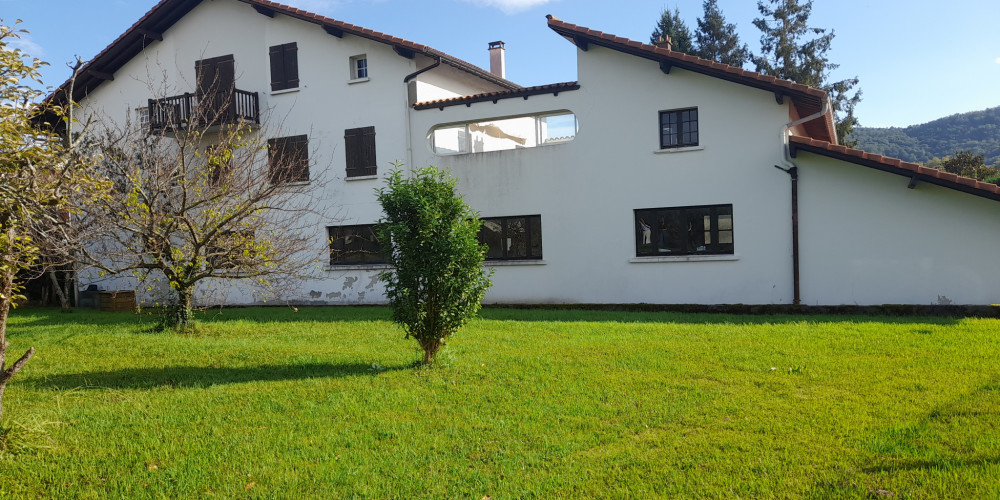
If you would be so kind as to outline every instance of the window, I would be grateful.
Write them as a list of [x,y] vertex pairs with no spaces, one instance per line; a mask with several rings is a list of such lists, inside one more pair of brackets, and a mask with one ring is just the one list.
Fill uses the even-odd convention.
[[375,127],[364,127],[345,130],[345,144],[347,177],[368,176],[377,174],[375,140]]
[[207,245],[205,250],[206,264],[215,271],[230,270],[245,266],[251,265],[259,256],[254,232],[250,230],[241,230],[237,231],[221,231],[215,239]]
[[433,153],[440,155],[488,152],[515,149],[530,148],[538,146],[568,142],[574,140],[579,127],[575,115],[568,111],[558,111],[541,114],[515,117],[491,119],[474,122],[439,126],[432,129],[429,136]]
[[373,225],[350,225],[348,226],[340,226],[328,227],[328,232],[330,247],[330,265],[339,265],[385,264],[386,260],[382,253]]
[[309,178],[308,143],[308,139],[306,135],[268,139],[268,161],[270,178],[272,183],[276,184],[296,182],[307,182]]
[[351,80],[368,79],[368,67],[366,55],[362,54],[350,58]]
[[292,42],[284,44],[273,46],[269,49],[271,77],[271,91],[299,88],[299,83],[297,56],[297,46],[296,42]]
[[542,239],[540,215],[482,218],[482,224],[478,236],[479,241],[488,246],[486,260],[493,260],[542,259]]
[[659,256],[709,254],[734,254],[732,205],[713,205],[672,208],[635,209],[636,256]]
[[150,120],[149,107],[142,107],[138,108],[135,108],[134,111],[136,117],[136,121],[138,125],[140,130],[144,132],[149,130],[150,124]]
[[663,111],[659,112],[660,126],[660,149],[694,146],[699,145],[698,122],[698,108],[690,108],[681,110]]

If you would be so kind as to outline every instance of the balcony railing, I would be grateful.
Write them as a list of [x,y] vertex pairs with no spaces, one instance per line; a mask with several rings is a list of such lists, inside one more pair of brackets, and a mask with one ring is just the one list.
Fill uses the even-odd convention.
[[250,92],[236,89],[199,95],[191,93],[159,99],[148,100],[149,110],[149,127],[151,132],[181,130],[196,127],[206,127],[243,122],[260,123],[259,98],[257,92]]

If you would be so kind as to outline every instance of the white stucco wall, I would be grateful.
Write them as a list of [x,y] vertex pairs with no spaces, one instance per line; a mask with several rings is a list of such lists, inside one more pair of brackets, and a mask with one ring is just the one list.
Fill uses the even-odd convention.
[[997,250],[1000,246],[1000,202],[925,183],[918,183],[915,189],[907,189],[909,178],[808,153],[801,153],[795,161],[800,167],[799,196],[800,213],[801,291],[804,304],[879,304],[888,303],[933,304],[951,302],[955,304],[1000,304],[1000,268],[996,264]]

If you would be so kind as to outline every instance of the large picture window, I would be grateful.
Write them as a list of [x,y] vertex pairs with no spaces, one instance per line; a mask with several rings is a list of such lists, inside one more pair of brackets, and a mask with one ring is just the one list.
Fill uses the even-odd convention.
[[711,205],[686,207],[639,209],[634,211],[636,250],[636,256],[658,256],[712,254],[734,254],[733,231],[733,214],[732,205]]
[[487,260],[509,260],[542,259],[542,239],[540,215],[527,215],[525,216],[497,217],[481,218],[482,224],[478,237],[480,242],[488,245]]
[[328,234],[330,246],[330,265],[349,265],[382,264],[387,262],[381,251],[374,225],[328,226]]
[[660,130],[660,149],[695,146],[699,145],[698,111],[696,107],[678,110],[664,111],[659,112]]

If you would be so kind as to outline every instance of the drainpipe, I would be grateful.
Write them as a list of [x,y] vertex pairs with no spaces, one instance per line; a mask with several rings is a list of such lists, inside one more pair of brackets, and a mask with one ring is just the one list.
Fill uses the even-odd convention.
[[815,119],[825,115],[830,110],[830,101],[827,97],[823,102],[822,109],[818,112],[788,123],[782,128],[783,163],[787,168],[778,165],[774,167],[789,174],[791,178],[792,224],[793,290],[793,305],[801,305],[800,280],[800,271],[798,217],[798,167],[792,160],[788,139],[791,128],[795,126]]
[[408,84],[412,80],[423,73],[431,70],[441,65],[442,61],[442,57],[438,56],[436,61],[432,64],[416,71],[403,78],[406,108],[405,132],[406,134],[406,167],[412,171],[413,167],[411,131],[411,125],[412,103],[410,101],[410,96]]

